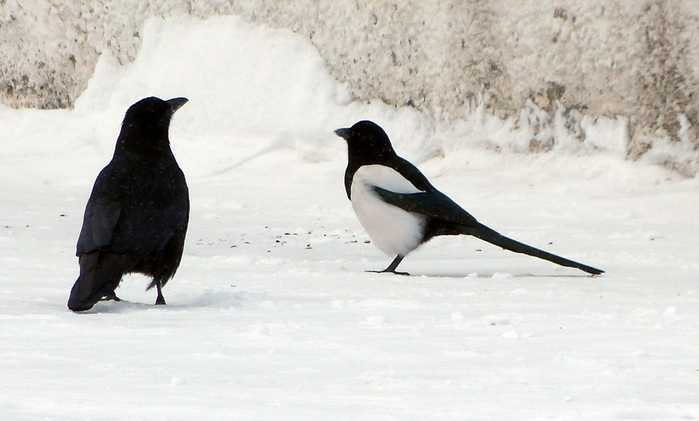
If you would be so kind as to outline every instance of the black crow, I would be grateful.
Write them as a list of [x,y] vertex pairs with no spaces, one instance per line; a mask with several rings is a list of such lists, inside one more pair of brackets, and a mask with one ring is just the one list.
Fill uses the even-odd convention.
[[348,164],[345,174],[345,186],[347,195],[359,220],[376,246],[387,255],[396,257],[391,264],[381,272],[396,272],[396,268],[407,254],[435,236],[446,235],[471,235],[508,250],[544,259],[563,266],[577,268],[594,275],[604,273],[602,271],[529,246],[506,237],[478,222],[475,218],[430,184],[426,177],[411,163],[397,155],[383,129],[371,121],[360,121],[350,128],[337,129],[334,133],[346,140],[348,145]]
[[171,150],[168,135],[171,118],[175,112],[187,102],[187,98],[176,98],[165,101],[151,96],[132,105],[125,115],[112,160],[98,175],[86,207],[76,253],[79,258],[80,274],[71,291],[68,306],[72,311],[85,311],[102,299],[117,299],[115,291],[125,273],[140,273],[154,278],[146,290],[156,287],[158,296],[155,304],[166,304],[161,289],[175,274],[182,256],[189,215],[189,193],[183,172],[179,167]]

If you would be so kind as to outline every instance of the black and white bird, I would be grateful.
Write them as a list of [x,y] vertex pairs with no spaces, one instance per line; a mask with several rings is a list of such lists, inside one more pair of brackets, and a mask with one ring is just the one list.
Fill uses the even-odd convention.
[[540,258],[563,266],[576,268],[594,275],[600,274],[604,271],[537,249],[504,236],[477,221],[474,217],[434,187],[414,165],[396,154],[387,135],[381,127],[370,121],[360,121],[351,127],[336,130],[335,134],[345,139],[348,145],[348,163],[345,174],[345,186],[347,195],[360,222],[367,232],[372,242],[384,253],[395,258],[389,266],[381,272],[396,272],[397,267],[407,254],[435,236],[448,235],[470,235],[508,250]]
[[79,258],[80,274],[71,291],[67,307],[74,311],[83,311],[91,308],[102,299],[117,299],[115,291],[125,273],[140,273],[153,278],[147,289],[157,288],[156,304],[166,304],[161,289],[174,275],[180,264],[189,217],[189,194],[184,175],[176,161],[169,144],[169,126],[173,114],[189,100],[177,97],[166,101],[150,96],[132,105],[125,115],[112,160],[98,175],[86,207],[76,253]]

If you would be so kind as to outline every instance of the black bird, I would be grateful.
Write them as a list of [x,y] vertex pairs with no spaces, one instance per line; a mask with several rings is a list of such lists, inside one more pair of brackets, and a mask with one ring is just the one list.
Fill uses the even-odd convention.
[[381,272],[396,272],[396,268],[408,253],[436,236],[445,235],[470,235],[508,250],[540,258],[564,266],[576,268],[595,275],[605,272],[535,248],[506,237],[478,222],[475,218],[445,195],[436,189],[416,167],[396,154],[387,135],[381,127],[370,121],[360,121],[351,127],[336,130],[335,134],[345,139],[348,145],[348,164],[345,174],[345,186],[347,195],[359,220],[376,246],[387,255],[396,257],[388,267]]
[[176,98],[165,101],[151,96],[132,105],[125,115],[112,160],[98,175],[86,207],[76,253],[79,258],[80,274],[71,291],[68,306],[72,311],[85,311],[102,299],[117,299],[115,291],[124,274],[139,273],[154,278],[146,290],[156,287],[158,296],[155,304],[166,304],[161,289],[175,274],[182,256],[189,215],[189,193],[183,172],[179,167],[171,150],[168,135],[171,118],[175,112],[187,102],[187,98]]

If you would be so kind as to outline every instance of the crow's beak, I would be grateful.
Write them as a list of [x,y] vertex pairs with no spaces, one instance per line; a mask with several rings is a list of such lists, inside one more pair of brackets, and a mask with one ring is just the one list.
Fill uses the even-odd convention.
[[349,141],[351,132],[351,129],[349,128],[341,128],[334,131],[334,132],[337,136],[341,137],[347,141]]
[[174,98],[166,101],[170,106],[172,110],[173,114],[175,112],[184,105],[188,102],[188,99],[183,97],[177,97],[179,98]]

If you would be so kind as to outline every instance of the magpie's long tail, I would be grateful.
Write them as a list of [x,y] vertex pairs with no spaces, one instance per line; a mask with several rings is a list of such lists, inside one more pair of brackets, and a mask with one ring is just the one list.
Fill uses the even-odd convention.
[[462,233],[474,236],[480,239],[513,252],[520,253],[546,260],[562,266],[576,268],[591,274],[597,275],[605,272],[599,269],[570,260],[533,247],[504,236],[481,224],[475,227],[469,226],[460,226]]

